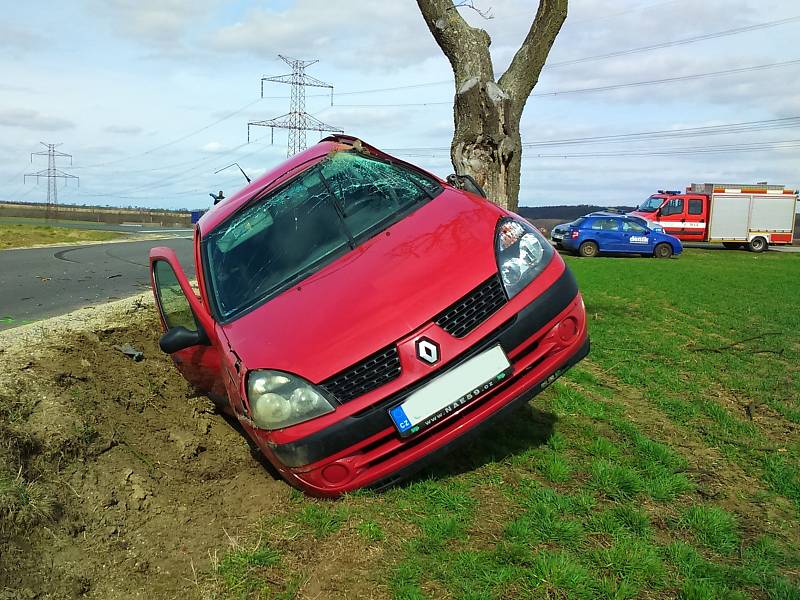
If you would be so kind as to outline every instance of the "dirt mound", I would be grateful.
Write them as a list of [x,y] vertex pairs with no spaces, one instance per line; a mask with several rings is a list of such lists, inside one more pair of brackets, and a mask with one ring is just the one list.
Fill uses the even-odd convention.
[[[200,597],[197,573],[207,571],[225,540],[249,534],[260,516],[288,502],[290,490],[284,483],[274,480],[251,455],[247,444],[205,397],[196,395],[156,346],[160,329],[150,297],[144,296],[9,331],[0,336],[0,598],[73,598]],[[128,344],[145,353],[138,363],[115,347]]]

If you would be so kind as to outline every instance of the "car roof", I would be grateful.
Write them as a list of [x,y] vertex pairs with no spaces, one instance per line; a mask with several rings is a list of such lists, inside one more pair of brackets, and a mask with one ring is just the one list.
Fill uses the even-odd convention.
[[627,215],[617,213],[609,212],[600,211],[587,214],[586,217],[601,217],[622,218],[627,218]]

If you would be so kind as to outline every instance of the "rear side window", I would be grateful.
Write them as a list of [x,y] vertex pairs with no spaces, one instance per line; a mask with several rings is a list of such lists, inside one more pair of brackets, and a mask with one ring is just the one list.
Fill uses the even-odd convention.
[[703,210],[702,199],[690,199],[688,202],[688,214],[693,215],[698,215],[702,214]]
[[645,232],[646,228],[639,224],[633,221],[625,220],[623,223],[623,231],[628,232],[633,232],[638,233]]
[[594,220],[591,226],[591,230],[615,231],[619,231],[619,223],[617,219],[611,218],[600,218]]

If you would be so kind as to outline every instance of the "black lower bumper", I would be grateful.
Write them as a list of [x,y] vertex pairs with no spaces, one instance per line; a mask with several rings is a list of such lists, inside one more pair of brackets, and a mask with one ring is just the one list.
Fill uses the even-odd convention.
[[568,370],[588,355],[590,350],[590,341],[588,336],[581,348],[562,365],[549,374],[541,381],[534,384],[522,391],[510,402],[452,442],[430,453],[423,458],[396,472],[389,477],[367,486],[371,489],[379,491],[393,486],[408,478],[427,466],[439,460],[465,443],[480,435],[505,417],[543,391]]
[[[291,443],[271,446],[272,450],[280,462],[288,467],[298,467],[316,462],[341,451],[393,425],[386,409],[400,401],[445,371],[437,371],[355,416],[348,417],[325,429]],[[444,368],[452,368],[494,345],[500,344],[506,354],[510,353],[560,314],[575,298],[578,292],[577,284],[571,272],[566,267],[561,276],[542,294],[490,334]]]

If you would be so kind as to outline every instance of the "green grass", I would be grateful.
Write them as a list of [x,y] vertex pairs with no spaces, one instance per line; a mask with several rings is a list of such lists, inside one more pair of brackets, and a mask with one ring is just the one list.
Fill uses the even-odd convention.
[[[280,561],[268,567],[241,565],[230,586],[257,597],[287,596],[315,565],[331,563],[360,591],[395,599],[591,598],[677,597],[686,599],[751,598],[800,599],[800,440],[796,436],[800,404],[800,255],[688,250],[679,259],[664,261],[641,259],[567,259],[580,283],[590,321],[593,354],[524,409],[406,485],[381,493],[357,492],[335,502],[321,502],[295,495],[291,510],[268,519],[260,531],[266,546],[280,551]],[[355,569],[342,555],[365,557]],[[270,576],[259,579],[259,569],[269,569]]]
[[11,248],[24,247],[43,244],[52,244],[68,242],[97,241],[105,241],[119,238],[122,234],[105,231],[90,230],[60,227],[20,224],[0,224],[0,250]]

